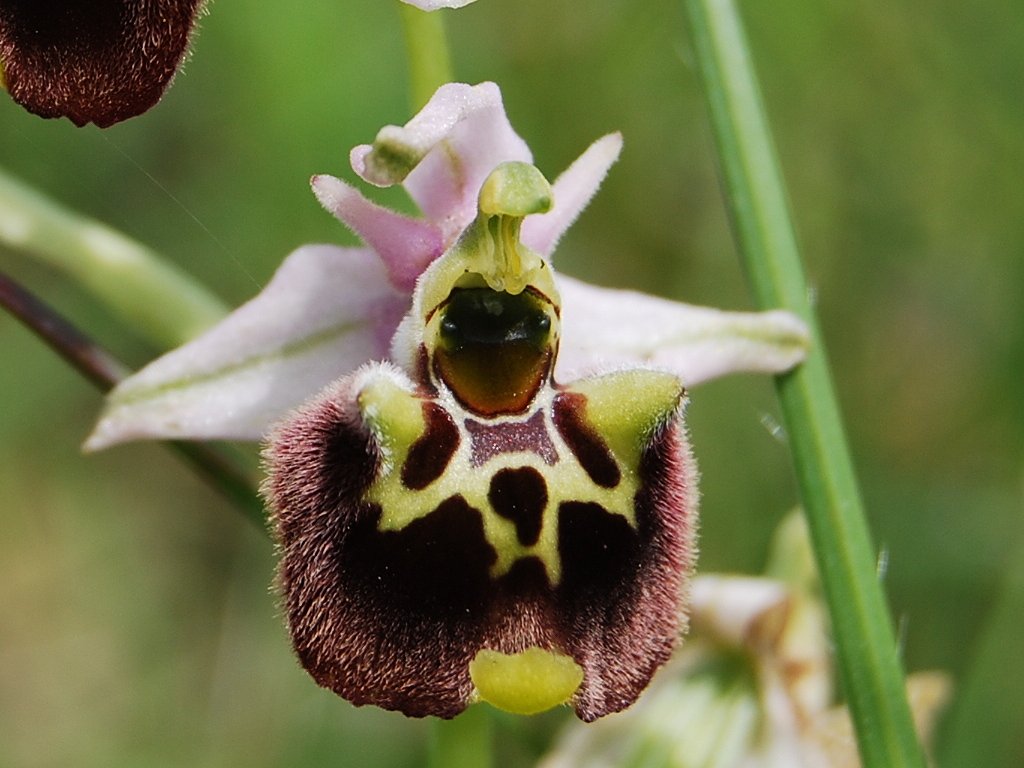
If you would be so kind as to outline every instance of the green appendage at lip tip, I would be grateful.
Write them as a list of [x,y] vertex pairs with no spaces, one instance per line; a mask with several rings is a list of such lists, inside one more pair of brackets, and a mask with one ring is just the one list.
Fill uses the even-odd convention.
[[583,680],[583,669],[569,656],[534,646],[517,654],[506,654],[489,649],[481,649],[470,663],[469,670],[480,700],[506,712],[523,715],[537,714],[565,703],[575,694]]

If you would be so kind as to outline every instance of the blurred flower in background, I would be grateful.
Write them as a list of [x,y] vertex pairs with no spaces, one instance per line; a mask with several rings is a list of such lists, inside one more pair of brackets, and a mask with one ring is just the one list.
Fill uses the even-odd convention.
[[421,9],[425,11],[431,11],[446,8],[460,8],[476,1],[474,0],[401,0],[403,2]]
[[[606,768],[641,765],[686,768],[852,768],[861,765],[847,708],[834,705],[830,641],[827,632],[826,607],[818,593],[817,580],[803,516],[793,513],[778,527],[765,577],[708,574],[696,577],[692,582],[690,633],[687,643],[655,679],[648,694],[631,709],[585,728],[570,726],[541,768]],[[932,727],[950,697],[950,680],[944,673],[926,672],[909,676],[907,687],[917,727],[926,744],[931,740]]]

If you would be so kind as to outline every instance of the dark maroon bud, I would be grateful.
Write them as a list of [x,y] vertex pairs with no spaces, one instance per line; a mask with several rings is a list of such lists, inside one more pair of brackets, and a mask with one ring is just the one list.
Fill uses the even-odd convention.
[[13,99],[31,112],[46,118],[67,117],[79,127],[90,122],[104,128],[146,111],[158,102],[185,56],[195,20],[204,0],[0,0],[0,63],[4,82]]

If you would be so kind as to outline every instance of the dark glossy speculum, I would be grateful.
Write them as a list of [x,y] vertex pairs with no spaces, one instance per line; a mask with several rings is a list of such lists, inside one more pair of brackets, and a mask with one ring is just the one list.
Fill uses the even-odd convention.
[[528,407],[543,384],[549,380],[554,360],[555,342],[553,327],[557,320],[555,309],[545,297],[531,287],[517,295],[487,288],[455,289],[439,310],[440,318],[437,343],[433,358],[433,373],[448,387],[463,406],[474,413],[485,416],[523,412]]

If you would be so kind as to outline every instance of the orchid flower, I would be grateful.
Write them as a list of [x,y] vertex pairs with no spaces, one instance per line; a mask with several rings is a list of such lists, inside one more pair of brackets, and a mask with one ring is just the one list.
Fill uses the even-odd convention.
[[593,286],[553,273],[549,254],[600,184],[622,147],[617,133],[598,140],[551,185],[533,165],[529,149],[508,123],[496,85],[445,84],[409,124],[382,128],[374,142],[351,151],[352,169],[370,184],[402,184],[425,216],[421,220],[381,208],[341,179],[316,175],[311,184],[320,202],[363,239],[367,247],[305,246],[290,255],[264,291],[207,333],[146,367],[114,389],[87,448],[140,438],[266,439],[264,491],[281,547],[280,581],[294,649],[315,680],[356,704],[373,704],[415,716],[453,716],[480,699],[512,712],[531,713],[568,701],[586,721],[630,706],[672,652],[685,626],[687,585],[694,558],[696,471],[682,421],[685,387],[731,371],[783,371],[801,361],[808,340],[802,322],[785,312],[729,313]]
[[421,9],[425,11],[433,11],[445,8],[460,8],[476,1],[474,0],[401,0],[403,2]]
[[[691,582],[690,633],[687,644],[659,674],[638,706],[587,729],[569,725],[551,754],[540,762],[540,768],[609,768],[646,763],[656,755],[655,764],[683,768],[851,768],[861,765],[847,708],[834,703],[831,656],[825,608],[817,589],[817,579],[803,517],[793,513],[783,522],[776,535],[767,575],[708,574],[695,576]],[[916,726],[925,744],[929,744],[932,729],[951,692],[949,676],[940,672],[919,672],[908,677],[907,686]]]
[[[86,3],[55,0],[5,0],[0,3],[0,86],[5,84],[14,100],[29,111],[44,117],[67,117],[79,127],[91,122],[102,128],[145,112],[159,101],[186,55],[197,18],[205,6],[205,0],[108,0]],[[424,10],[462,7],[473,0],[402,0]]]

